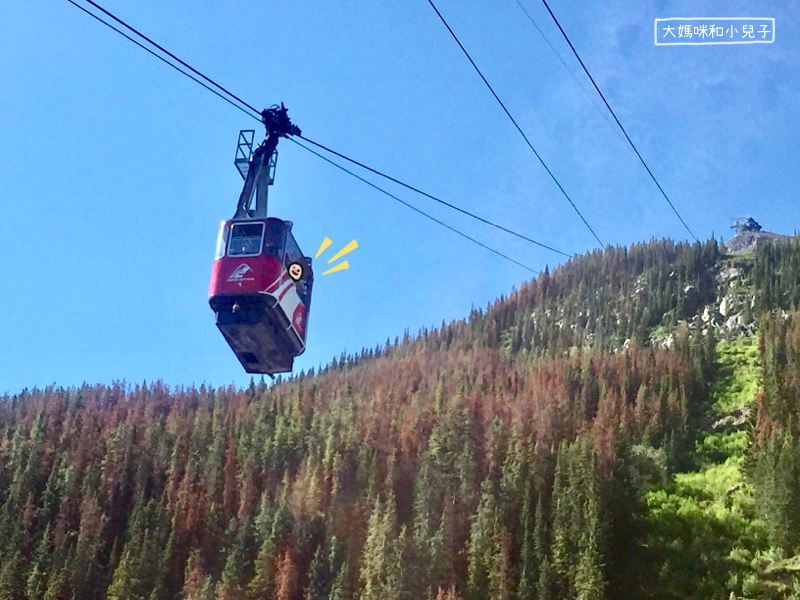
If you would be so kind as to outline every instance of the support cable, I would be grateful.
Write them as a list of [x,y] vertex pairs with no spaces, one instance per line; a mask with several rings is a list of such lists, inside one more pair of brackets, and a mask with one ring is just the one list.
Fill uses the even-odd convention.
[[592,234],[602,248],[603,243],[589,224],[552,172],[548,167],[523,131],[471,57],[452,29],[436,7],[432,0],[427,0],[469,61],[482,80],[525,141],[526,143],[560,190],[574,210]]
[[301,135],[299,137],[305,141],[317,147],[341,158],[390,181],[435,201],[472,218],[541,247],[569,258],[570,255],[518,233],[505,227],[483,218],[438,198],[404,182],[370,167],[358,161],[305,137]]
[[695,241],[699,242],[699,240],[690,229],[662,187],[637,149],[613,110],[577,52],[571,41],[547,3],[547,0],[542,0],[545,7],[573,52],[587,76],[600,96],[627,140],[651,178],[657,186],[659,190],[680,221]]
[[261,122],[261,118],[253,115],[246,110],[229,99],[216,90],[201,81],[189,73],[186,72],[142,44],[113,25],[107,22],[78,4],[73,0],[66,0],[70,3],[93,18],[115,31],[127,39],[180,73],[188,77],[205,88],[247,115]]
[[387,191],[326,157],[292,138],[286,138],[308,151],[337,168],[367,184],[382,193],[390,197],[418,213],[442,226],[471,241],[501,257],[535,274],[539,272],[494,249],[486,245],[426,213]]
[[182,60],[151,39],[105,9],[92,0],[85,0],[85,1],[105,14],[155,47],[194,73],[236,100],[243,105],[259,115],[260,111],[237,96],[187,63]]
[[609,119],[605,112],[599,107],[594,98],[591,97],[584,86],[569,67],[538,25],[523,4],[518,0],[515,0],[528,19],[560,61],[561,63],[581,89],[586,97],[592,102],[598,112],[609,125],[614,128],[613,124]]

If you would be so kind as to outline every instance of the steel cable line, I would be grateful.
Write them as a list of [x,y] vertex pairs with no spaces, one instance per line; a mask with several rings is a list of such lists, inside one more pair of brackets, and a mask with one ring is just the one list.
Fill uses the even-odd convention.
[[123,21],[92,0],[84,0],[99,10],[152,45],[190,70],[194,73],[202,78],[259,115],[260,111],[202,73],[195,69],[148,37]]
[[597,110],[598,112],[611,127],[614,127],[605,112],[604,113],[596,102],[594,98],[591,97],[586,89],[566,63],[562,57],[549,40],[522,3],[518,0],[515,1],[538,32],[553,52],[558,58],[565,69],[569,72],[573,79],[579,86],[586,97],[590,100]]
[[177,71],[183,74],[219,97],[247,115],[260,121],[260,118],[253,115],[246,110],[217,91],[190,74],[186,72],[142,44],[111,24],[107,22],[78,4],[73,0],[66,0],[70,3],[85,13],[118,33],[127,39],[152,55]]
[[[415,207],[380,187],[351,171],[304,145],[292,138],[287,138],[292,142],[311,153],[339,169],[349,174],[384,194],[390,197],[427,218],[490,251],[497,255],[518,265],[535,274],[539,272],[484,244]],[[306,141],[311,141],[303,138]]]
[[528,138],[480,70],[454,32],[447,22],[436,7],[432,0],[428,0],[429,3],[476,71],[515,127],[522,136],[526,143],[563,194],[577,214],[601,246],[604,247],[603,243],[581,213],[567,193],[530,142]]
[[483,218],[440,199],[417,188],[368,166],[301,135],[299,137],[305,141],[317,147],[395,183],[466,215],[483,223],[491,226],[513,235],[524,240],[569,258],[571,256],[567,254],[500,225]]
[[657,186],[659,190],[680,221],[695,241],[699,242],[699,240],[693,233],[679,213],[657,180],[637,149],[613,110],[577,52],[571,41],[547,3],[547,0],[542,0],[542,2],[563,36],[586,74],[608,109],[627,140],[651,178]]
[[[72,0],[66,0],[82,11],[121,35],[174,69],[188,77],[252,118],[261,122],[259,111],[228,90],[200,72],[143,34],[91,0],[85,0],[128,29],[224,92],[257,114],[253,114],[201,81],[142,44],[114,26]],[[427,193],[320,144],[302,136],[298,137],[320,148],[376,174],[482,222],[546,249],[570,258],[570,255],[473,214]],[[535,273],[536,271],[479,242],[394,196],[381,188],[292,139],[288,138],[303,148],[351,175],[395,199],[412,209],[485,248]]]

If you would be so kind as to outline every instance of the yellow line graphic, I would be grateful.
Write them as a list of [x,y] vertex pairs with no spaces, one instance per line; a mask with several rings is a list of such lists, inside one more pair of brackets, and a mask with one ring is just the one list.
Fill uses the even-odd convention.
[[349,265],[347,260],[345,260],[345,261],[323,273],[323,275],[326,275],[330,273],[342,270],[348,269]]
[[342,256],[352,251],[359,247],[355,239],[346,246],[341,250],[332,258],[328,262],[329,264],[340,258]]
[[316,254],[315,258],[318,258],[322,252],[330,246],[332,242],[328,237],[325,237],[317,253]]

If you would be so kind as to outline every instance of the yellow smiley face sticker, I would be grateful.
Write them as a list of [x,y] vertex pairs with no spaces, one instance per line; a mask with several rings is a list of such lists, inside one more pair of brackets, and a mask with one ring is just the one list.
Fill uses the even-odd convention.
[[291,279],[296,282],[300,280],[303,276],[303,266],[298,262],[292,262],[288,267],[288,273]]

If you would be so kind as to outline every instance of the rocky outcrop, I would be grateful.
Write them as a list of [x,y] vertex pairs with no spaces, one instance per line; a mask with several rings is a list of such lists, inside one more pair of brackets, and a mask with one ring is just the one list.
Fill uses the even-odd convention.
[[737,410],[722,418],[714,421],[711,425],[711,430],[715,432],[726,432],[739,431],[748,429],[751,418],[751,410],[748,406],[742,409]]
[[728,253],[735,255],[754,251],[757,245],[790,238],[791,236],[762,231],[740,231],[724,245]]

